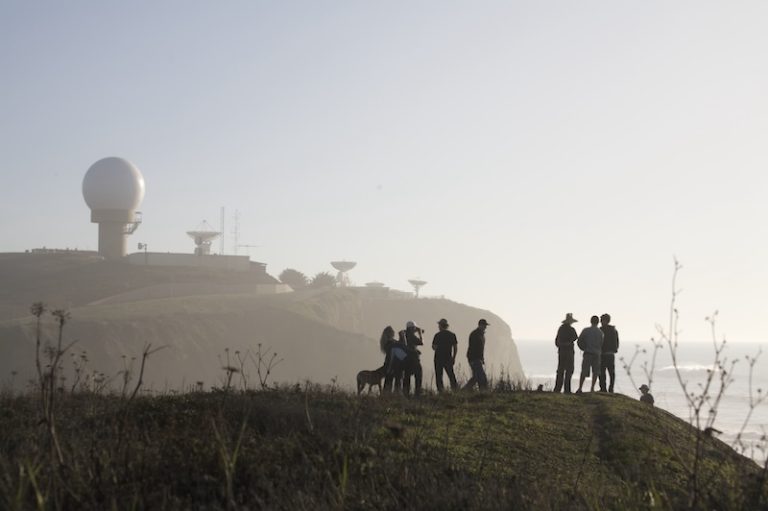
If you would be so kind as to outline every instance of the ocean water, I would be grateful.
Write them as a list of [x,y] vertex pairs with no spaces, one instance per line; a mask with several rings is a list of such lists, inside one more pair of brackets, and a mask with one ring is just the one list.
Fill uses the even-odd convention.
[[[759,462],[766,460],[764,436],[768,431],[768,400],[757,405],[748,420],[750,408],[750,382],[753,403],[768,392],[768,345],[735,342],[727,344],[721,355],[727,362],[725,367],[730,367],[731,361],[737,361],[730,374],[734,381],[727,386],[718,407],[713,427],[723,432],[718,438]],[[687,421],[692,421],[692,415],[672,362],[669,347],[658,350],[651,389],[656,405]],[[653,348],[650,341],[638,342],[622,342],[616,358],[616,378],[615,391],[639,399],[640,394],[636,387],[648,382],[642,367],[645,362],[650,367]],[[688,393],[693,392],[698,395],[712,370],[715,353],[712,342],[681,342],[678,349],[677,364],[681,379],[687,383]],[[534,385],[543,384],[550,391],[554,386],[557,363],[557,349],[552,341],[516,340],[524,371]],[[577,349],[575,359],[575,372],[571,390],[577,389],[582,354]],[[624,358],[627,364],[635,353],[636,346],[646,350],[638,355],[631,367],[632,382],[620,359]],[[721,372],[715,371],[709,394],[714,397],[720,390]],[[755,357],[762,349],[766,351],[758,357],[750,375],[750,365],[746,357]],[[710,407],[705,405],[700,416],[702,420],[706,420]],[[586,379],[584,387],[588,392],[590,379]],[[741,446],[737,442],[737,436],[741,430]]]

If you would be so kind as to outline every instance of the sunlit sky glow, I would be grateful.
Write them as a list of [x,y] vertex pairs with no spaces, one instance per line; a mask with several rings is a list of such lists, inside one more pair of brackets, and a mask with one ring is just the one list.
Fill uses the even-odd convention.
[[143,224],[129,243],[146,242],[153,251],[192,251],[186,232],[205,220],[218,227],[220,206],[228,207],[228,252],[232,253],[232,213],[240,211],[240,244],[259,245],[247,251],[275,275],[288,266],[311,274],[330,269],[328,262],[339,258],[359,261],[350,278],[360,284],[374,279],[404,290],[415,275],[430,282],[423,292],[490,309],[505,318],[517,338],[551,339],[565,312],[573,312],[583,327],[592,313],[611,312],[624,339],[641,341],[655,335],[654,325],[666,319],[673,254],[682,261],[680,308],[684,340],[707,340],[706,315],[720,309],[719,329],[730,341],[767,340],[768,130],[768,2],[696,2],[514,2],[186,2],[4,2],[0,4],[0,150],[4,180],[0,213],[0,251],[19,251],[40,246],[96,249],[98,233],[80,193],[81,180],[90,164],[107,155],[127,158],[142,170],[147,184]]

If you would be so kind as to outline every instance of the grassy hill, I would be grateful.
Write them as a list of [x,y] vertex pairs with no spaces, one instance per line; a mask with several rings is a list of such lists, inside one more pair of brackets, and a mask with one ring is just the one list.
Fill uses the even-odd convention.
[[[495,509],[683,509],[691,504],[691,471],[697,436],[692,428],[672,415],[623,396],[599,394],[571,396],[526,391],[458,394],[410,400],[394,396],[358,398],[331,388],[297,386],[275,391],[236,393],[197,393],[128,399],[82,394],[61,396],[57,426],[65,464],[52,463],[34,398],[0,397],[0,508],[9,509]],[[696,509],[760,509],[766,506],[765,474],[753,463],[715,439],[703,436],[701,463],[696,473]]]

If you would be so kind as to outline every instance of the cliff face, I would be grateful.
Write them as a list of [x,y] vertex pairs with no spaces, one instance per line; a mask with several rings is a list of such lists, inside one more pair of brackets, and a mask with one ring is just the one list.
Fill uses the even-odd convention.
[[[72,296],[71,320],[65,327],[65,340],[78,340],[70,353],[78,355],[87,352],[88,368],[112,377],[132,364],[135,376],[143,346],[164,347],[149,358],[145,383],[156,390],[185,388],[202,381],[206,386],[223,384],[226,376],[223,366],[237,367],[232,384],[258,385],[255,352],[276,353],[282,361],[270,375],[270,381],[295,382],[309,380],[352,387],[357,371],[379,367],[384,360],[377,343],[384,326],[391,325],[398,331],[411,319],[426,329],[422,361],[425,385],[429,386],[433,379],[431,342],[438,318],[447,317],[459,339],[459,370],[468,373],[465,355],[467,336],[481,317],[489,321],[486,358],[489,373],[498,375],[502,368],[516,378],[523,374],[509,327],[494,314],[446,300],[371,299],[365,292],[352,289],[311,290],[281,295],[258,295],[248,292],[248,285],[229,272],[203,274],[165,273],[172,285],[158,284],[159,275],[146,275],[134,267],[111,267],[109,280],[102,276],[106,271],[83,264],[69,270],[58,268],[56,281],[46,286],[47,279],[36,278],[34,289],[26,288],[23,280],[18,280],[19,296],[30,303],[15,303],[6,289],[5,310],[27,311],[31,301],[51,302],[58,308],[67,295]],[[34,366],[35,325],[28,313],[0,323],[0,382],[15,371],[18,383],[32,377]],[[44,322],[44,338],[54,340],[56,333],[52,320]],[[70,382],[74,376],[74,362],[68,355],[63,365]]]

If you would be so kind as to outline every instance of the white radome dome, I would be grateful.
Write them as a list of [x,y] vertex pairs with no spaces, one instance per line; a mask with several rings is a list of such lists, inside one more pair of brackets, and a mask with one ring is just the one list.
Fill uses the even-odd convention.
[[125,159],[114,157],[107,157],[96,162],[89,168],[83,180],[82,191],[86,203],[91,210],[111,210],[134,211],[142,202],[145,192],[145,185],[143,177],[139,169]]

